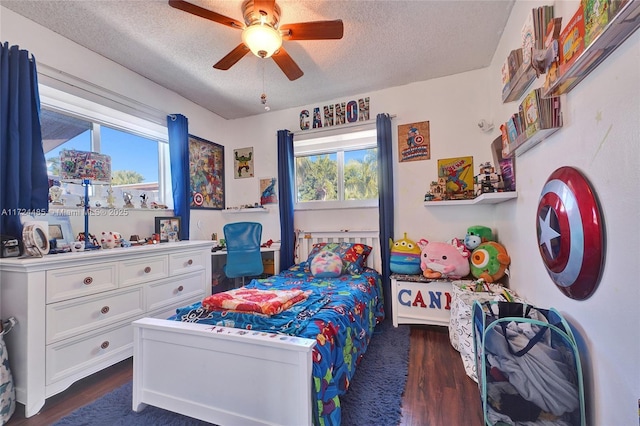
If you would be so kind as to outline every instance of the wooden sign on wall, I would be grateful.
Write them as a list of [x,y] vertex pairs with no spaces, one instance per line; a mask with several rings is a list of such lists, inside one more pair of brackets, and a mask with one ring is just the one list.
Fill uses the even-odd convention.
[[399,161],[403,162],[425,160],[430,159],[431,150],[430,149],[430,141],[429,120],[423,122],[400,125],[398,127],[398,145]]

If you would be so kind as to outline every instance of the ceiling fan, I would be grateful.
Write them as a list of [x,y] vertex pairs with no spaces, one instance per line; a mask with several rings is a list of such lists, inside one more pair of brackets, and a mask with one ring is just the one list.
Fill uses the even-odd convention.
[[279,25],[281,9],[273,0],[245,0],[242,5],[244,23],[182,0],[169,0],[169,5],[173,7],[206,19],[234,28],[243,30],[241,43],[212,67],[226,71],[250,51],[260,58],[267,58],[272,57],[278,66],[291,81],[296,80],[304,74],[296,63],[282,46],[282,40],[312,40],[341,39],[343,35],[343,20],[319,21]]

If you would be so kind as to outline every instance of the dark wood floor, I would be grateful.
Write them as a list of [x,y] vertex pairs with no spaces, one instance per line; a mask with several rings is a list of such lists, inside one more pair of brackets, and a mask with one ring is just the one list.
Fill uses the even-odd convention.
[[[403,399],[403,416],[400,426],[471,426],[483,424],[482,412],[477,384],[466,376],[459,354],[450,346],[447,328],[431,326],[412,326],[408,380]],[[48,399],[44,407],[39,414],[28,419],[24,419],[24,408],[20,403],[7,426],[39,426],[50,425],[80,407],[89,403],[132,379],[132,361],[128,359],[78,382],[65,391]]]

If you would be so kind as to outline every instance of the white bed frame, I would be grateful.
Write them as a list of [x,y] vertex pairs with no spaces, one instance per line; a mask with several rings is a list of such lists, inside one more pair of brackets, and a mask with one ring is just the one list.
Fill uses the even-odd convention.
[[[150,405],[219,425],[286,425],[299,426],[312,424],[312,414],[315,403],[312,399],[312,352],[315,340],[231,328],[146,318],[134,322],[133,397],[133,411],[140,411]],[[305,260],[314,244],[320,242],[360,242],[373,247],[366,265],[380,271],[381,264],[378,231],[312,232],[298,231],[297,262]]]

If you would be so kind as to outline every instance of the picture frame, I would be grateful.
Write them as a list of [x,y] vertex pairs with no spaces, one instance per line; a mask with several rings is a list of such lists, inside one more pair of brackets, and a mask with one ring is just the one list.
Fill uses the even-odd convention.
[[253,147],[246,147],[248,148],[234,149],[234,178],[237,179],[246,178],[250,178],[254,177],[254,158]]
[[155,233],[159,235],[161,243],[166,242],[175,242],[179,241],[179,237],[181,228],[181,217],[173,217],[163,216],[161,217],[155,217]]
[[212,142],[189,134],[188,140],[189,150],[190,208],[195,209],[202,209],[225,210],[225,182],[224,178],[225,174],[224,163],[224,146]]
[[76,235],[74,235],[69,215],[65,213],[59,213],[54,210],[43,215],[25,215],[20,219],[23,224],[34,221],[41,222],[46,222],[48,225],[47,230],[47,234],[49,241],[55,240],[55,247],[57,247],[50,252],[65,251],[70,250],[70,246],[76,239]]

